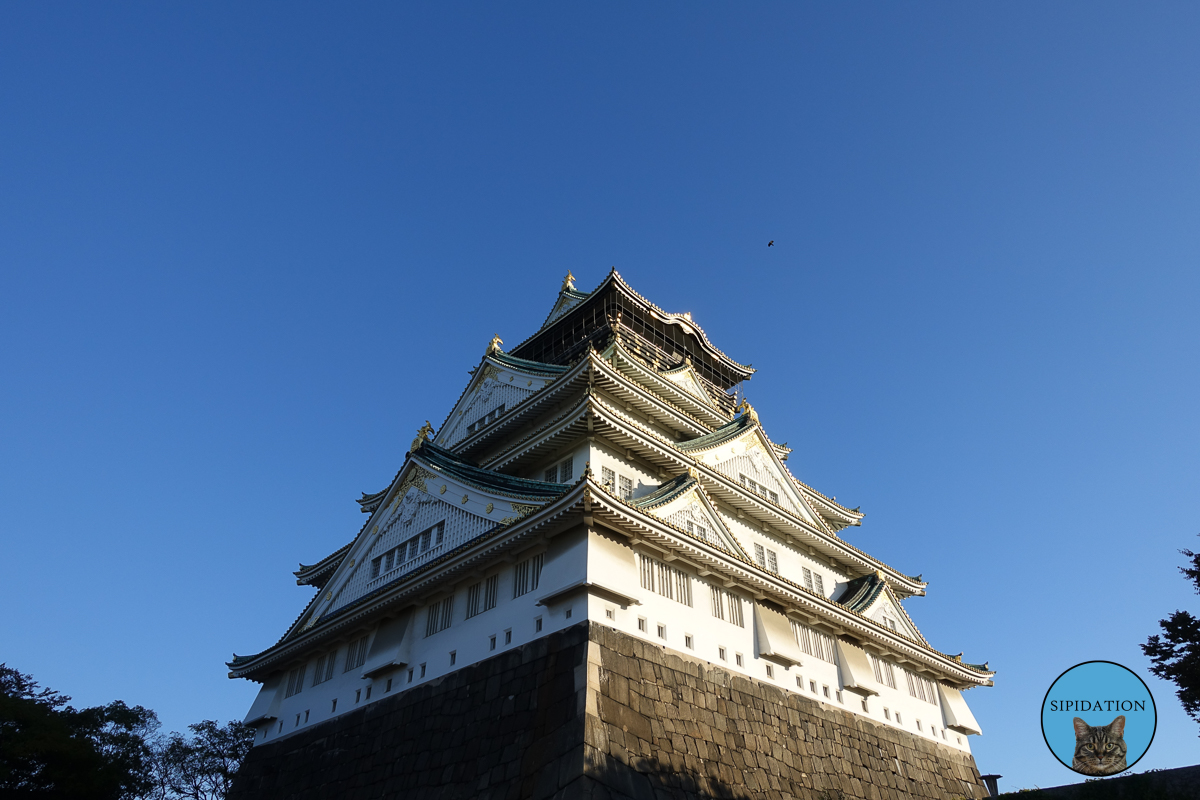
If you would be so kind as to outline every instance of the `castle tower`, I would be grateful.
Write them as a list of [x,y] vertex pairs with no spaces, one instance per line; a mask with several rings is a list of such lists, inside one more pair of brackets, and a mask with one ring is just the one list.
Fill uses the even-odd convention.
[[690,314],[667,313],[639,295],[613,270],[593,292],[578,291],[569,273],[542,328],[510,351],[494,336],[442,426],[422,425],[390,484],[358,500],[368,520],[349,543],[295,575],[317,593],[279,642],[254,656],[234,656],[229,675],[263,684],[245,720],[257,730],[256,745],[240,776],[234,795],[394,797],[756,796],[983,797],[968,738],[981,732],[961,692],[991,683],[992,671],[934,648],[914,624],[903,601],[926,593],[926,583],[859,550],[841,535],[864,517],[793,477],[786,464],[791,449],[775,441],[739,389],[755,371],[717,350]]

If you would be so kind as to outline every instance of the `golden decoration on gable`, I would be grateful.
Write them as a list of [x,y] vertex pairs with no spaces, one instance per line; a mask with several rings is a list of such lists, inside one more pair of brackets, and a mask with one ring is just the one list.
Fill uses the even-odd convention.
[[440,487],[439,492],[439,494],[445,494],[447,490],[447,486],[444,484]]
[[485,508],[485,514],[489,514],[493,511],[494,507],[493,503],[489,502]]
[[426,420],[424,425],[418,430],[417,434],[412,443],[409,452],[413,452],[419,448],[423,442],[427,440],[433,434],[434,430],[429,420]]
[[410,487],[415,487],[423,491],[427,491],[426,486],[426,478],[433,476],[419,466],[414,466],[399,487],[395,496],[395,503],[400,502]]
[[485,355],[489,355],[495,352],[503,352],[500,347],[503,342],[498,334],[493,336],[485,352]]
[[533,505],[527,505],[515,503],[511,503],[512,511],[517,514],[517,519],[526,516],[539,508],[539,506]]
[[464,494],[461,500],[462,504],[466,504],[469,500],[469,496],[466,494]]

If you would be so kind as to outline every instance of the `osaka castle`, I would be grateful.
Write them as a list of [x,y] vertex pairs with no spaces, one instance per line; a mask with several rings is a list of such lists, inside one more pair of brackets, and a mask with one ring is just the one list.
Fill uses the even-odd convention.
[[910,614],[912,598],[925,595],[929,584],[851,544],[865,514],[808,485],[786,466],[791,449],[774,438],[796,428],[798,417],[766,423],[743,395],[754,370],[717,349],[690,313],[668,313],[633,290],[614,269],[590,292],[580,291],[569,272],[540,329],[509,350],[498,336],[487,344],[459,398],[437,428],[425,421],[403,455],[397,446],[398,471],[358,499],[366,523],[341,546],[295,572],[296,582],[315,593],[278,642],[253,655],[232,657],[228,675],[262,685],[244,721],[256,730],[256,745],[233,786],[235,797],[836,797],[985,797],[969,741],[981,731],[963,692],[992,684],[993,672],[928,642]]

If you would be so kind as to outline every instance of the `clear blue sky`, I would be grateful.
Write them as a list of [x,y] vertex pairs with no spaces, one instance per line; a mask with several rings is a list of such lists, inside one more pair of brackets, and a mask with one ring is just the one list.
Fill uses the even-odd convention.
[[[542,321],[568,268],[590,289],[614,264],[638,290],[669,310],[691,311],[722,350],[760,369],[746,389],[772,436],[796,448],[789,464],[800,478],[868,514],[848,540],[931,584],[909,607],[934,645],[996,667],[997,687],[968,695],[986,733],[973,741],[979,766],[1009,789],[1073,781],[1044,746],[1038,723],[1041,698],[1058,673],[1081,660],[1111,659],[1148,675],[1138,646],[1174,608],[1200,606],[1177,572],[1179,548],[1199,545],[1200,10],[1193,4],[1087,4],[355,4],[5,4],[0,10],[0,579],[0,658],[89,705],[118,698],[156,708],[169,730],[203,718],[241,718],[256,686],[226,679],[223,661],[273,644],[311,596],[290,574],[348,541],[363,522],[354,498],[387,485],[423,420],[440,424],[494,332],[516,344]],[[1166,684],[1146,677],[1161,709],[1158,736],[1138,770],[1196,763],[1197,733]]]

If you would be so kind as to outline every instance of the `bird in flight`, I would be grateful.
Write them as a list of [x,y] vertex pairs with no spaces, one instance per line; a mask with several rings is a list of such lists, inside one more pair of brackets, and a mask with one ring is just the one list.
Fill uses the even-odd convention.
[[767,246],[770,247],[774,245],[774,240],[770,240]]

